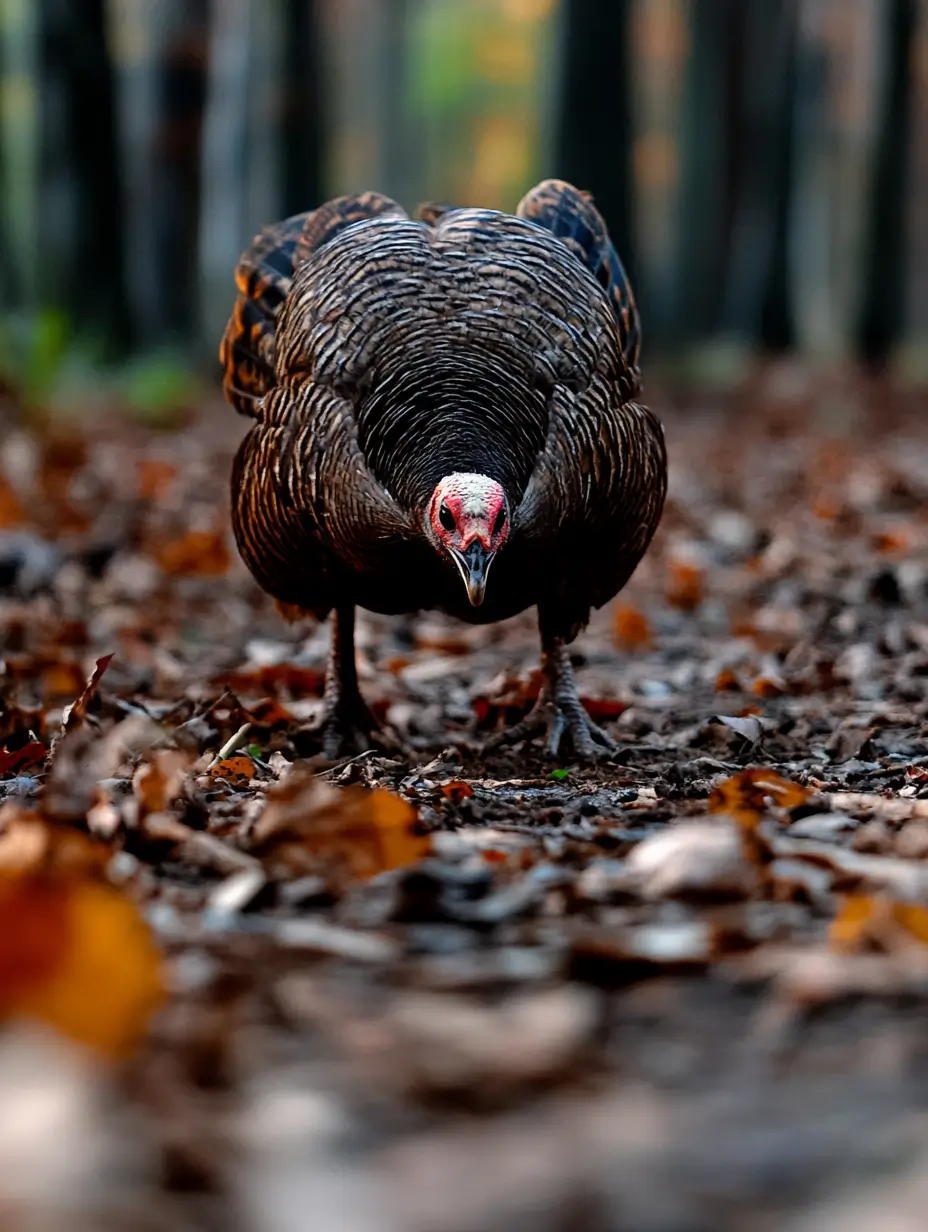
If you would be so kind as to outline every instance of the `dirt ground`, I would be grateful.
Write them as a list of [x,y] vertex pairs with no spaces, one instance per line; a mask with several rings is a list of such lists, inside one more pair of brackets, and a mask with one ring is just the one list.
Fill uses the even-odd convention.
[[[334,766],[322,760],[316,734],[328,631],[283,620],[242,570],[228,532],[226,474],[244,425],[224,407],[190,410],[156,429],[108,417],[27,425],[11,403],[0,440],[0,795],[0,1011],[0,1213],[4,1229],[266,1232],[808,1232],[923,1229],[928,1192],[928,397],[855,374],[825,376],[784,364],[762,367],[737,392],[695,395],[649,390],[666,423],[672,461],[671,497],[656,544],[625,593],[595,617],[573,647],[582,697],[623,748],[616,760],[588,769],[526,747],[482,758],[480,739],[526,712],[537,689],[538,644],[531,613],[500,626],[473,629],[429,613],[398,619],[360,617],[361,687],[394,744]],[[138,947],[123,916],[95,914],[98,889],[142,916],[162,958]],[[139,1009],[152,961],[166,992],[153,1016]],[[50,884],[82,926],[53,925],[44,895]]]

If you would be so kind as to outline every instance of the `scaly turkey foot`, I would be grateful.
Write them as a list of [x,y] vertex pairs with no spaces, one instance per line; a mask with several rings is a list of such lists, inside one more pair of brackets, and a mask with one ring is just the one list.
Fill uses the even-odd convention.
[[545,751],[548,757],[557,757],[564,735],[568,737],[576,756],[585,761],[607,758],[617,753],[620,747],[609,734],[593,722],[579,698],[566,646],[562,638],[550,638],[543,643],[542,660],[545,681],[536,704],[524,719],[510,728],[495,734],[483,746],[488,751],[546,734]]
[[330,761],[336,761],[365,752],[377,744],[383,743],[379,725],[360,695],[356,693],[350,701],[342,697],[337,705],[325,705],[321,722],[316,730],[321,737],[323,754]]
[[322,739],[323,753],[328,760],[335,761],[367,751],[375,742],[384,743],[380,727],[361,696],[357,680],[354,640],[354,606],[347,605],[336,608],[333,617],[330,650],[326,670],[323,715],[317,731]]

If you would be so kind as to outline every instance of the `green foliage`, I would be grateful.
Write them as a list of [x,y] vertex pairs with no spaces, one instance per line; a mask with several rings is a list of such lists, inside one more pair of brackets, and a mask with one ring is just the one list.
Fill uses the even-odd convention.
[[104,362],[105,346],[102,340],[76,335],[67,314],[58,308],[44,308],[32,313],[13,313],[0,317],[0,382],[11,390],[27,414],[40,411],[93,413],[105,407],[122,409],[140,418],[156,423],[169,422],[194,402],[200,389],[197,377],[182,354],[165,349],[136,356],[119,365]]
[[549,772],[549,778],[558,782],[561,782],[565,780],[569,777],[569,770],[562,768],[558,768]]
[[47,307],[34,314],[15,314],[0,319],[0,377],[18,393],[26,407],[35,407],[47,403],[58,385],[70,340],[70,326],[66,313],[56,308]]
[[181,355],[166,349],[136,357],[124,367],[118,377],[118,386],[127,407],[141,418],[157,421],[172,417],[175,412],[190,405],[197,393],[197,383],[195,377]]

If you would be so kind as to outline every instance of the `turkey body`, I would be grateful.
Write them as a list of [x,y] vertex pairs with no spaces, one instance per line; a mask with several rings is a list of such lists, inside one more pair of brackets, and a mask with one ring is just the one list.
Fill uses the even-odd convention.
[[[346,625],[355,605],[386,614],[437,608],[470,622],[497,621],[537,605],[544,646],[557,657],[597,608],[619,592],[641,559],[661,517],[666,483],[666,458],[660,422],[638,402],[638,317],[630,289],[600,216],[588,197],[560,181],[545,181],[525,197],[515,216],[482,209],[422,210],[424,217],[410,220],[394,202],[377,194],[341,199],[263,231],[243,256],[236,275],[240,294],[221,349],[228,400],[256,420],[240,448],[232,477],[233,526],[240,552],[257,581],[278,600],[324,618],[332,609]],[[457,473],[484,476],[501,486],[509,513],[505,541],[496,553],[482,602],[474,606],[453,560],[429,532],[427,511],[438,484]],[[343,665],[332,666],[332,693],[357,692]]]

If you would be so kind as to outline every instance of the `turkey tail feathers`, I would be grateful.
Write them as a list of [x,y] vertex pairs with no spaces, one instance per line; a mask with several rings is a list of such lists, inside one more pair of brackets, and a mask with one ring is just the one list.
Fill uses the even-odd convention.
[[630,367],[638,368],[641,334],[639,314],[628,277],[609,235],[604,219],[595,206],[590,195],[561,180],[549,179],[538,184],[524,196],[517,208],[516,215],[544,227],[563,242],[590,271],[601,285],[609,298],[620,327],[623,353]]
[[220,347],[219,357],[224,370],[223,391],[230,404],[242,414],[258,417],[257,405],[266,392],[275,384],[275,329],[278,313],[291,288],[294,272],[316,251],[350,225],[363,220],[389,214],[405,218],[405,213],[395,201],[374,191],[335,199],[312,211],[297,215],[262,229],[242,255],[234,274],[239,294]]

